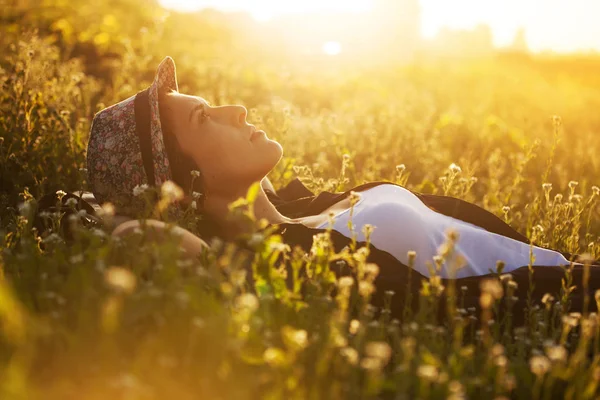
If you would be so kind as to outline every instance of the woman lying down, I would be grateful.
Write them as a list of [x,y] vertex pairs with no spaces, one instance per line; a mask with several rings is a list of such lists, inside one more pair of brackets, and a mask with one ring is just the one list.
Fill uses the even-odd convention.
[[[500,259],[504,262],[504,269],[518,285],[516,311],[522,310],[529,287],[530,252],[534,257],[534,296],[539,299],[546,293],[559,294],[565,267],[576,257],[554,250],[530,245],[530,241],[494,215],[475,205],[452,197],[420,194],[390,182],[369,182],[342,193],[323,192],[316,196],[297,179],[276,193],[266,176],[282,158],[282,146],[246,121],[247,110],[239,105],[211,106],[203,98],[179,93],[173,59],[167,57],[160,64],[153,84],[145,90],[98,113],[93,120],[87,156],[89,179],[97,201],[123,205],[123,211],[132,200],[132,190],[136,185],[149,184],[158,186],[170,179],[183,188],[189,188],[193,179],[191,171],[201,171],[200,177],[194,180],[194,189],[203,193],[201,211],[214,222],[218,236],[229,240],[239,234],[239,227],[228,218],[228,204],[245,195],[253,182],[263,182],[253,208],[256,217],[277,225],[286,243],[310,249],[314,234],[325,231],[333,214],[332,240],[337,252],[350,242],[352,235],[347,225],[351,217],[359,243],[366,240],[362,227],[367,224],[376,227],[370,236],[371,252],[368,261],[379,265],[380,272],[375,282],[374,306],[382,305],[384,291],[402,292],[408,285],[418,291],[422,280],[429,277],[433,258],[447,239],[448,230],[456,233],[455,254],[460,254],[460,269],[452,268],[457,263],[445,262],[437,274],[444,279],[457,279],[457,287],[467,286],[467,303],[477,304],[480,283]],[[582,280],[584,265],[575,262],[572,281],[577,286],[572,297],[572,307],[577,310],[583,303]],[[183,230],[182,247],[192,256],[199,254],[206,243],[189,231]],[[113,235],[124,235],[138,227],[139,221],[129,220],[116,227]],[[600,287],[600,270],[592,266],[589,286],[590,294]],[[392,304],[393,315],[401,310],[400,300]],[[150,221],[156,229],[163,229],[159,221]],[[408,260],[410,252],[416,252],[415,260]]]

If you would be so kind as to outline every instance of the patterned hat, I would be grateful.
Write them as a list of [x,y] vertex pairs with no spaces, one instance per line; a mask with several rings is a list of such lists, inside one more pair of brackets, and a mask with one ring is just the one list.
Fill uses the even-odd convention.
[[87,161],[88,177],[91,189],[99,203],[110,202],[121,207],[120,211],[132,205],[134,186],[145,184],[158,187],[164,182],[171,179],[171,171],[163,137],[159,112],[159,93],[173,90],[178,91],[175,63],[171,57],[166,57],[159,65],[153,82],[150,87],[127,99],[98,112],[93,118],[87,152]]

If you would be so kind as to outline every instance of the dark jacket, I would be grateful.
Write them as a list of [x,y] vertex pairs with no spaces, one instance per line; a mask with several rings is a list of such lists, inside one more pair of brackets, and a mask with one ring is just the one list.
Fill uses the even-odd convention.
[[[378,264],[380,271],[375,283],[377,289],[372,300],[373,305],[382,307],[385,291],[391,290],[396,293],[392,301],[391,314],[397,317],[401,315],[406,288],[411,287],[415,299],[422,282],[428,278],[403,264],[390,254],[371,245],[371,251],[368,261]],[[309,190],[297,178],[275,193],[267,191],[269,199],[283,215],[293,218],[318,214],[348,196],[351,191],[359,192],[378,185],[392,183],[380,181],[363,184],[342,193],[324,192],[316,195]],[[479,226],[489,231],[529,244],[529,239],[511,227],[495,215],[476,205],[453,197],[414,193],[429,207],[435,211]],[[559,298],[565,271],[564,267],[533,265],[533,298],[538,304],[545,293],[551,293],[555,298]],[[324,229],[313,229],[300,224],[281,224],[279,232],[290,246],[299,245],[308,252],[311,248],[313,235],[324,231]],[[519,298],[513,309],[517,323],[521,321],[529,289],[529,266],[524,266],[511,272],[513,279],[519,285],[514,295]],[[479,307],[480,282],[489,275],[455,279],[454,283],[458,291],[463,286],[467,288],[465,299],[465,307]],[[571,297],[572,311],[582,310],[584,294],[582,290],[583,266],[573,266],[573,285],[577,286]],[[597,309],[592,293],[600,287],[600,268],[592,267],[590,271],[589,291],[591,295],[590,304],[590,311]],[[336,231],[332,231],[331,236],[335,250],[339,251],[350,243],[350,239]],[[567,259],[572,259],[573,255],[562,252]],[[443,280],[443,284],[447,287],[450,280]]]

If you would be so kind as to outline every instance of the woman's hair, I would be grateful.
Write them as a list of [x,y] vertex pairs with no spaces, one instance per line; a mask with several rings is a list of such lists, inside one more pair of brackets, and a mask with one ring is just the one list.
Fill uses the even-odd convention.
[[[199,177],[192,179],[192,171],[201,171],[192,156],[182,150],[174,131],[174,125],[168,109],[166,106],[166,98],[171,92],[159,93],[159,111],[164,143],[171,170],[173,182],[182,188],[186,194],[191,189],[195,192],[202,193],[201,202],[204,197],[205,191],[202,173]],[[193,189],[191,187],[193,180]]]

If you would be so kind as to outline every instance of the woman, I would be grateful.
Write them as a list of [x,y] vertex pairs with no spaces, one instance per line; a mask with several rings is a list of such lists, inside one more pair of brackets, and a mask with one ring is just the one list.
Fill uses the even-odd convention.
[[[147,183],[158,186],[169,179],[187,189],[192,181],[191,170],[202,172],[194,189],[204,193],[202,211],[214,221],[219,236],[230,239],[238,235],[241,228],[227,219],[229,203],[245,195],[252,182],[262,181],[262,185],[254,205],[255,215],[279,226],[285,242],[310,248],[313,235],[327,228],[330,213],[335,214],[332,238],[337,251],[348,243],[352,234],[348,229],[352,197],[351,192],[311,194],[297,179],[276,194],[266,176],[282,158],[282,146],[247,121],[247,109],[238,105],[213,107],[202,98],[178,93],[174,61],[168,57],[159,66],[155,80],[149,88],[132,97],[97,114],[92,125],[88,151],[88,171],[93,192],[100,202],[110,201],[119,205],[123,213],[136,208],[133,187]],[[370,259],[381,267],[374,302],[379,305],[384,290],[402,290],[411,279],[412,288],[418,289],[420,281],[429,275],[434,256],[446,239],[446,232],[450,229],[458,233],[456,252],[461,258],[447,259],[438,273],[442,278],[460,278],[457,284],[467,286],[475,304],[481,279],[502,259],[505,263],[505,272],[510,272],[519,285],[518,295],[523,300],[528,289],[530,250],[535,258],[534,274],[536,285],[534,295],[559,292],[564,271],[561,265],[568,265],[571,255],[530,245],[528,240],[492,214],[472,204],[449,197],[417,194],[390,182],[371,182],[352,189],[360,195],[351,212],[359,242],[365,240],[361,227],[367,223],[376,227],[370,239],[373,247]],[[192,256],[199,253],[206,242],[186,230],[181,230],[183,248]],[[113,235],[124,235],[139,226],[137,221],[131,220],[116,226]],[[412,273],[407,266],[408,250],[416,250],[417,256]],[[600,287],[600,277],[593,268],[591,290]],[[583,271],[581,264],[573,269],[576,285]],[[574,305],[582,301],[581,292],[575,292]],[[151,220],[151,225],[160,233],[162,224]]]

